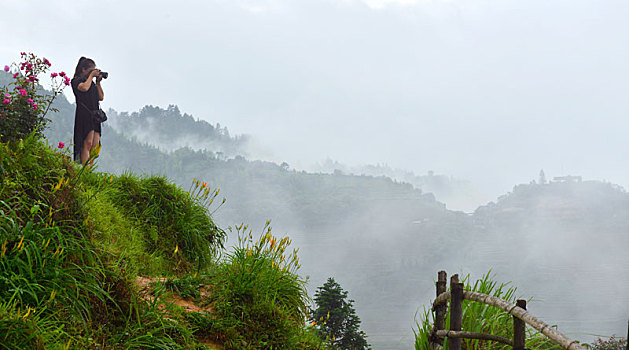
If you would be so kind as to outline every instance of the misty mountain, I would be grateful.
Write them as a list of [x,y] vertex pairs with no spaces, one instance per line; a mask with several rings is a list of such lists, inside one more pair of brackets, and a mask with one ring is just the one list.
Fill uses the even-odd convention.
[[161,150],[171,152],[181,148],[190,148],[194,150],[210,150],[220,156],[230,157],[247,154],[246,146],[249,140],[249,136],[243,135],[230,136],[227,127],[221,127],[219,123],[213,125],[203,120],[197,119],[186,113],[182,114],[176,105],[170,105],[165,109],[154,106],[145,106],[138,112],[129,113],[125,112],[119,113],[112,109],[108,111],[110,118],[109,126],[126,137],[131,139],[157,147]]
[[614,184],[597,181],[583,181],[578,177],[561,177],[554,181],[542,184],[523,184],[514,187],[512,192],[498,198],[497,202],[492,202],[477,209],[474,214],[475,223],[485,226],[489,229],[495,230],[505,226],[512,227],[520,227],[525,230],[532,226],[539,226],[540,221],[545,223],[560,222],[579,230],[604,229],[617,229],[626,228],[629,221],[629,196],[624,188]]

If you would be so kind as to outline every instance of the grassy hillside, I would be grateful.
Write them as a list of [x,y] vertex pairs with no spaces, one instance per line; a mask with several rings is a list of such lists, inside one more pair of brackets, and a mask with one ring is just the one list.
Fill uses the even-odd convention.
[[209,211],[217,193],[201,181],[195,180],[187,191],[161,177],[139,176],[127,173],[118,176],[95,172],[72,163],[66,150],[53,150],[42,140],[31,137],[16,144],[0,144],[0,332],[3,336],[0,349],[66,349],[70,348],[101,349],[189,349],[322,348],[321,342],[305,324],[307,297],[303,280],[297,273],[299,265],[297,255],[288,253],[289,239],[277,239],[268,228],[258,240],[242,225],[235,229],[242,240],[229,252],[222,251],[226,233],[214,223]]

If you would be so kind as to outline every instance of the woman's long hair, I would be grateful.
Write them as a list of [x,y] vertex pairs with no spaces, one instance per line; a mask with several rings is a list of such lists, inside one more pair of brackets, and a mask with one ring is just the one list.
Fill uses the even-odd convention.
[[76,78],[80,76],[83,70],[95,65],[95,63],[92,59],[84,57],[81,57],[79,60],[75,71],[74,78]]

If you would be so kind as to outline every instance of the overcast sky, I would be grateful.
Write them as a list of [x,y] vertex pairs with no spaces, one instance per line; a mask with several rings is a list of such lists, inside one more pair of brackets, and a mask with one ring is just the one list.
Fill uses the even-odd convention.
[[0,0],[0,65],[18,60],[20,51],[31,51],[51,59],[54,69],[72,71],[81,54],[92,58],[111,75],[104,83],[106,98],[104,107],[133,112],[147,104],[162,106],[177,104],[183,112],[228,127],[232,134],[252,134],[273,153],[272,157],[300,168],[329,157],[348,164],[381,163],[422,173],[429,170],[472,180],[494,198],[518,183],[531,181],[543,167],[549,177],[565,174],[581,175],[589,179],[606,179],[629,188],[629,149],[627,140],[629,103],[629,1],[477,0],[265,0],[144,1],[120,0],[78,1]]

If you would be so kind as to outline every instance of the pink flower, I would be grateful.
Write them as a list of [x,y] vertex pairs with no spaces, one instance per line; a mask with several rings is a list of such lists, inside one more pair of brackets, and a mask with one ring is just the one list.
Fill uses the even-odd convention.
[[62,71],[58,74],[62,77],[63,77],[67,74],[66,73]]
[[20,89],[19,92],[21,95],[25,97],[26,95],[27,97],[27,91],[24,89]]
[[58,147],[60,149],[64,148],[65,144],[63,142],[59,142]]
[[9,72],[10,68],[8,65],[5,65],[4,70],[5,72]]
[[5,98],[10,98],[10,94],[6,93],[8,94],[5,94]]
[[29,98],[28,97],[27,101],[30,105],[31,104],[33,103],[33,99]]
[[37,108],[37,104],[36,103],[32,103],[34,104],[32,105],[34,110],[38,109]]
[[51,78],[54,78],[58,76],[58,73],[54,73],[54,71],[51,75]]
[[14,75],[13,73],[13,77],[14,79],[18,77],[19,73],[15,73]]
[[47,66],[51,66],[51,64],[49,60],[45,58],[43,59],[43,63],[47,65]]
[[11,102],[11,100],[7,98],[6,97],[3,101],[4,104],[10,104]]

